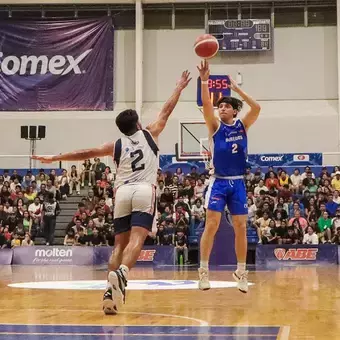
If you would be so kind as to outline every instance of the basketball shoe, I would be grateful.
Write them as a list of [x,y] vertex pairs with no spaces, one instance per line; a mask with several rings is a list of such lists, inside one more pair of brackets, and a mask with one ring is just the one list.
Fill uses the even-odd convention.
[[237,270],[233,273],[233,277],[234,279],[237,283],[237,287],[241,292],[246,293],[248,292],[248,271],[244,271],[243,273],[239,273]]
[[208,270],[203,268],[199,268],[198,270],[199,274],[199,279],[198,286],[200,290],[208,290],[210,289],[209,274]]

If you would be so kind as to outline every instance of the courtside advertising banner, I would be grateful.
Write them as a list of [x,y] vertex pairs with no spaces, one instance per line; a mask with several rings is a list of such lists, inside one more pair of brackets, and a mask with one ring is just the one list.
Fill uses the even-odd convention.
[[113,29],[111,17],[105,17],[100,19],[85,19],[24,21],[6,20],[0,21],[0,111],[45,111],[76,110],[113,110]]
[[326,245],[258,245],[256,248],[256,265],[263,266],[269,268],[274,268],[282,266],[286,266],[307,265],[311,264],[315,265],[322,264],[338,264],[338,245],[324,244]]
[[[107,264],[114,248],[105,246],[101,247],[87,247],[75,246],[71,247],[61,246],[36,246],[34,247],[17,247],[9,251],[13,252],[13,260],[12,264],[19,265],[102,265]],[[136,264],[161,265],[174,265],[175,261],[175,254],[173,246],[145,246],[142,250]],[[1,255],[2,249],[0,252],[0,260],[2,259]],[[5,260],[5,251],[3,257]],[[12,261],[12,252],[10,258]],[[10,262],[5,264],[10,264]]]
[[8,265],[12,264],[12,259],[13,253],[12,249],[1,249],[0,252],[0,265]]

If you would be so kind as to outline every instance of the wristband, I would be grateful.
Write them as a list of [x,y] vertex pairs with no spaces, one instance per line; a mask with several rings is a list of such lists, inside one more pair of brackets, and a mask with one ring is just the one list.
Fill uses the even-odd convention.
[[201,81],[201,84],[206,84],[206,85],[210,82],[206,81]]

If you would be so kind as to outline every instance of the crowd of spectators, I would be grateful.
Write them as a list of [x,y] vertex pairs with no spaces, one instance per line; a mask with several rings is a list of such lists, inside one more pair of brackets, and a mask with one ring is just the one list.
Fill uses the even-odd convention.
[[[86,197],[82,198],[77,210],[66,228],[65,245],[93,246],[114,245],[114,225],[113,221],[114,199],[114,185],[115,177],[110,168],[96,158],[92,164],[90,160],[84,161],[80,172],[73,165],[70,171],[64,170],[59,177],[53,170],[47,175],[42,168],[36,178],[29,170],[23,179],[15,170],[11,175],[6,170],[0,178],[0,247],[6,247],[28,245],[34,245],[34,241],[37,236],[44,236],[47,245],[53,243],[56,216],[60,213],[58,201],[65,199],[74,192],[79,196],[81,186],[88,189]],[[340,244],[340,169],[336,166],[332,174],[328,173],[327,168],[323,168],[320,174],[314,174],[308,166],[302,174],[297,168],[291,176],[282,169],[275,171],[271,166],[265,174],[258,168],[254,170],[248,168],[245,175],[248,203],[248,218],[247,227],[256,229],[260,244],[308,244],[331,243]],[[199,229],[203,228],[205,219],[204,194],[209,178],[207,171],[200,174],[196,167],[192,167],[191,172],[186,174],[179,168],[174,172],[158,170],[157,179],[157,230],[148,236],[145,244],[171,245],[175,247],[179,255],[183,255],[184,262],[188,262],[188,249],[190,236],[196,236]]]
[[24,246],[33,246],[36,236],[41,236],[45,238],[47,245],[53,243],[56,218],[60,211],[58,200],[61,195],[61,188],[62,176],[57,176],[54,169],[47,175],[42,168],[36,177],[29,170],[23,178],[15,169],[12,174],[6,169],[0,177],[0,248]]
[[260,243],[265,244],[311,244],[330,243],[339,244],[340,238],[340,168],[335,166],[332,174],[328,172],[327,168],[323,167],[320,173],[316,174],[307,166],[302,174],[297,168],[290,176],[281,168],[276,173],[273,168],[269,168],[267,173],[262,173],[259,167],[253,174],[248,167],[245,177],[248,201],[248,227],[256,228]]

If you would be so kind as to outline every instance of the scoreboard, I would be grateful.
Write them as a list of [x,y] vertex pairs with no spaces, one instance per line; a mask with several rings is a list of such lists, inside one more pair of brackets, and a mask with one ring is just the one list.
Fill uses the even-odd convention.
[[208,23],[209,34],[215,36],[219,42],[219,51],[267,51],[272,49],[272,32],[270,19],[243,19],[241,20],[209,20]]

